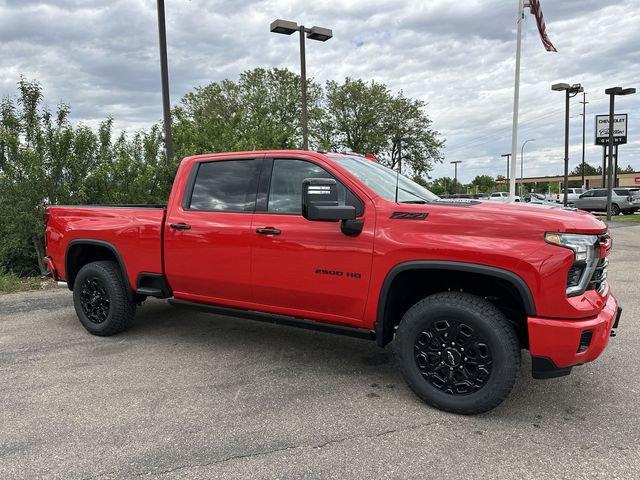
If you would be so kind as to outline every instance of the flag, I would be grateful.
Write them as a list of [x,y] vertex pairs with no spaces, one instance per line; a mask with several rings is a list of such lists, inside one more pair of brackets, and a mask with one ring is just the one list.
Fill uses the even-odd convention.
[[546,50],[549,51],[557,52],[557,50],[551,42],[548,37],[540,3],[540,0],[528,0],[527,5],[530,9],[531,14],[535,16],[539,33],[543,44]]

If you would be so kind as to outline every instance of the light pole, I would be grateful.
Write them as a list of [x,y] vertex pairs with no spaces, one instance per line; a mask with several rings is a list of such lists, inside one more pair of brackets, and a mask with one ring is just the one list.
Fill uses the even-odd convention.
[[507,164],[507,176],[506,174],[507,185],[509,184],[510,162],[511,153],[505,153],[507,154],[502,154],[501,157],[506,158]]
[[522,201],[523,191],[523,178],[524,178],[523,174],[524,154],[524,148],[527,143],[535,141],[537,139],[529,139],[525,141],[524,141],[521,148],[521,175],[520,192],[520,196]]
[[278,19],[270,24],[270,32],[275,33],[290,35],[297,31],[300,33],[300,52],[301,74],[301,94],[302,112],[301,117],[303,140],[303,149],[308,151],[308,117],[307,94],[306,67],[305,40],[305,32],[307,38],[324,42],[332,37],[332,29],[314,26],[311,28],[306,28],[302,25],[298,26],[296,22]]
[[611,220],[612,195],[613,185],[613,163],[614,141],[614,120],[615,98],[616,94],[622,96],[636,93],[636,88],[631,88],[613,87],[605,90],[605,94],[610,95],[609,122],[609,135],[608,148],[609,152],[608,165],[607,194],[607,221]]
[[462,163],[460,162],[462,161],[452,161],[449,163],[454,165],[454,188],[457,183],[457,174],[458,164]]
[[589,102],[586,101],[586,92],[583,92],[583,101],[578,103],[580,103],[583,105],[583,111],[582,115],[583,119],[582,132],[582,154],[581,175],[581,187],[585,189],[585,137],[586,115],[586,106]]
[[579,93],[583,91],[583,87],[579,84],[570,85],[566,83],[553,84],[551,88],[554,91],[565,91],[565,144],[564,167],[564,194],[563,205],[566,207],[568,203],[568,178],[569,148],[569,115],[570,99]]
[[165,158],[167,165],[170,165],[173,152],[172,144],[171,121],[169,87],[166,36],[165,13],[164,0],[157,0],[157,9],[158,21],[161,76],[162,89],[164,134]]

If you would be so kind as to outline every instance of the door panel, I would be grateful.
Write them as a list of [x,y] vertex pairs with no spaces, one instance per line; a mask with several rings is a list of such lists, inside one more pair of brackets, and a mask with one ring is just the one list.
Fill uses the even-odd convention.
[[[331,177],[327,172],[312,163],[310,169],[300,168],[307,161],[275,159],[274,164],[268,206],[275,213],[257,212],[253,215],[252,232],[252,277],[254,285],[254,300],[263,309],[271,312],[337,322],[356,326],[361,323],[368,292],[372,260],[375,220],[373,204],[367,199],[358,199],[344,185],[339,184],[342,201],[354,205],[364,220],[363,232],[355,237],[348,237],[341,232],[339,222],[313,222],[305,219],[300,215],[302,183],[303,178]],[[273,234],[256,232],[265,228],[277,229],[279,233]],[[286,174],[288,178],[281,178],[278,174]]]
[[223,160],[198,164],[193,167],[198,168],[192,192],[179,208],[173,210],[165,222],[165,270],[176,298],[223,304],[232,306],[251,301],[250,247],[253,238],[251,225],[261,160],[243,159],[230,161]]

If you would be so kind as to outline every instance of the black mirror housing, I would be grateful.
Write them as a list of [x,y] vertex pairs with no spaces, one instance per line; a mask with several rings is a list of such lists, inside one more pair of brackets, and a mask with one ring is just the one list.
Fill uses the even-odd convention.
[[356,210],[354,206],[339,205],[337,191],[337,183],[335,179],[327,178],[308,178],[303,180],[302,189],[302,214],[305,219],[312,221],[330,221],[353,220],[356,218]]

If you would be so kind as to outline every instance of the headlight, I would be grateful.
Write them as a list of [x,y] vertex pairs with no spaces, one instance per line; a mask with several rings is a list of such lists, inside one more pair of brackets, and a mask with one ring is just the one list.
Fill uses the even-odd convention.
[[567,275],[567,285],[566,292],[568,296],[573,296],[581,294],[585,291],[598,263],[597,246],[599,239],[597,235],[574,234],[566,234],[550,232],[545,234],[545,242],[572,250],[574,254],[574,262]]

